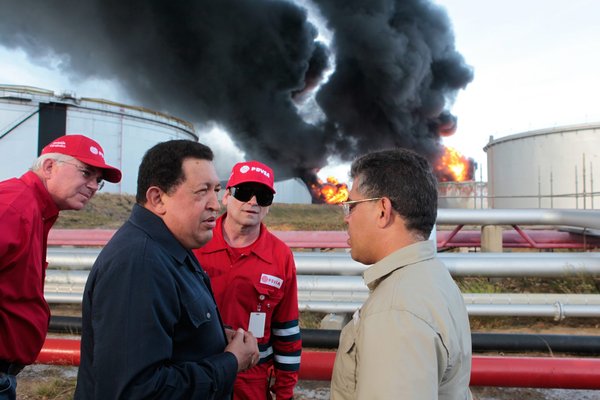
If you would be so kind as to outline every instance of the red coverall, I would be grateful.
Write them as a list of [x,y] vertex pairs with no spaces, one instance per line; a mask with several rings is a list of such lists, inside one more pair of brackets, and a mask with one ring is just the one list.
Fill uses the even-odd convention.
[[0,360],[7,362],[25,365],[33,363],[39,354],[47,334],[50,316],[50,309],[44,298],[44,283],[47,265],[46,258],[47,237],[50,229],[58,217],[59,210],[41,181],[33,172],[28,172],[20,178],[15,178],[0,182]]
[[264,337],[257,338],[260,354],[260,361],[256,366],[239,374],[236,380],[234,392],[234,399],[266,399],[268,391],[269,371],[273,366],[275,382],[270,389],[275,393],[278,400],[293,398],[293,390],[297,382],[302,347],[298,322],[298,307],[296,269],[292,253],[288,246],[269,232],[265,226],[261,224],[259,237],[252,245],[245,248],[232,248],[223,240],[222,226],[226,214],[218,219],[213,234],[213,239],[203,247],[194,251],[203,269],[208,273],[220,313],[224,323],[234,329],[241,328],[248,330],[251,313],[264,313]]

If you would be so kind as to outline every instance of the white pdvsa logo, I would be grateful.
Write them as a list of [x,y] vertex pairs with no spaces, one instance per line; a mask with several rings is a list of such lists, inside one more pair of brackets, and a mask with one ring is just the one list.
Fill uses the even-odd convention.
[[240,168],[240,173],[242,173],[244,174],[250,171],[252,171],[263,174],[264,175],[268,178],[270,178],[270,173],[267,171],[259,167],[250,167],[247,165],[245,165]]
[[99,155],[103,157],[103,153],[99,151],[99,149],[94,146],[90,146],[90,149],[89,149],[92,154],[96,155],[100,154]]
[[251,170],[254,171],[255,171],[264,175],[268,178],[270,178],[270,173],[267,171],[261,168],[257,167],[252,167]]

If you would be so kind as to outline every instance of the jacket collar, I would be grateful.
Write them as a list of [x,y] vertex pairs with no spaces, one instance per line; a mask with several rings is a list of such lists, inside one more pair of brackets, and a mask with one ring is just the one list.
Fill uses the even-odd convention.
[[159,244],[175,259],[182,264],[186,264],[186,257],[189,265],[195,269],[200,270],[199,263],[192,253],[181,244],[170,231],[161,218],[149,210],[138,204],[134,204],[129,220],[133,224],[143,231],[155,241]]
[[363,272],[363,279],[370,290],[374,290],[381,280],[396,270],[404,267],[408,265],[424,261],[435,257],[435,253],[434,242],[427,240],[415,243],[397,250],[371,266]]
[[[223,233],[223,223],[228,213],[225,213],[217,219],[216,227],[213,231],[213,238],[204,246],[198,251],[201,253],[207,254],[221,251],[227,251],[228,245],[225,241]],[[269,263],[273,263],[272,251],[270,251],[269,241],[265,239],[268,233],[266,226],[262,223],[260,225],[260,232],[258,237],[254,243],[255,244],[252,248],[251,252],[255,254],[258,257]]]
[[59,210],[47,189],[39,177],[34,172],[30,171],[21,176],[21,179],[25,184],[33,189],[36,195],[39,200],[43,221],[53,223],[58,218]]

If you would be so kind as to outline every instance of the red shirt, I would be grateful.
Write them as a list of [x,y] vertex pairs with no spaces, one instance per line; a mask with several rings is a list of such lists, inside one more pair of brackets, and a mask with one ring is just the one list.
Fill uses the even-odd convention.
[[[286,244],[269,232],[265,226],[261,224],[259,237],[252,245],[241,249],[232,249],[223,238],[222,228],[226,213],[217,220],[212,240],[203,247],[194,251],[201,265],[211,278],[211,283],[220,313],[224,323],[234,329],[241,328],[248,330],[251,312],[265,313],[264,337],[257,339],[261,357],[258,366],[238,375],[238,379],[254,382],[257,378],[266,382],[269,366],[274,365],[275,383],[272,388],[279,400],[292,398],[294,388],[297,382],[300,363],[301,344],[300,331],[298,323],[298,307],[296,269],[292,252]],[[236,380],[235,394],[244,389]],[[250,391],[253,384],[246,385]],[[254,392],[250,398],[257,398]]]
[[35,361],[43,345],[47,333],[50,317],[50,309],[44,298],[44,281],[47,264],[46,259],[47,234],[59,215],[59,211],[39,177],[32,172],[28,172],[20,178],[14,178],[0,182],[0,360],[28,365]]

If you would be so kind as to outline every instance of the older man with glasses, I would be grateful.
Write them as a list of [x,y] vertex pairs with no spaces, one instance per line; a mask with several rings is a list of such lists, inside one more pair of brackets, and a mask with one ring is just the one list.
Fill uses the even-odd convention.
[[[202,266],[210,277],[216,300],[225,324],[234,329],[240,328],[251,331],[258,340],[260,358],[256,366],[238,375],[234,389],[234,399],[269,399],[272,391],[278,400],[292,398],[294,389],[297,382],[300,363],[301,340],[299,331],[296,269],[292,253],[288,246],[269,232],[262,222],[268,212],[274,197],[274,176],[271,167],[256,161],[237,163],[232,170],[222,202],[227,210],[217,221],[212,240],[205,246],[194,251]],[[271,367],[273,372],[274,384],[269,383]]]
[[102,147],[95,141],[83,135],[66,135],[56,139],[46,146],[30,171],[21,176],[0,182],[0,400],[16,398],[16,376],[25,366],[34,362],[40,352],[46,336],[50,317],[49,307],[44,298],[44,282],[46,267],[46,248],[48,232],[56,220],[61,210],[81,210],[103,185],[104,180],[115,183],[121,181],[121,172],[116,168],[106,164]]

